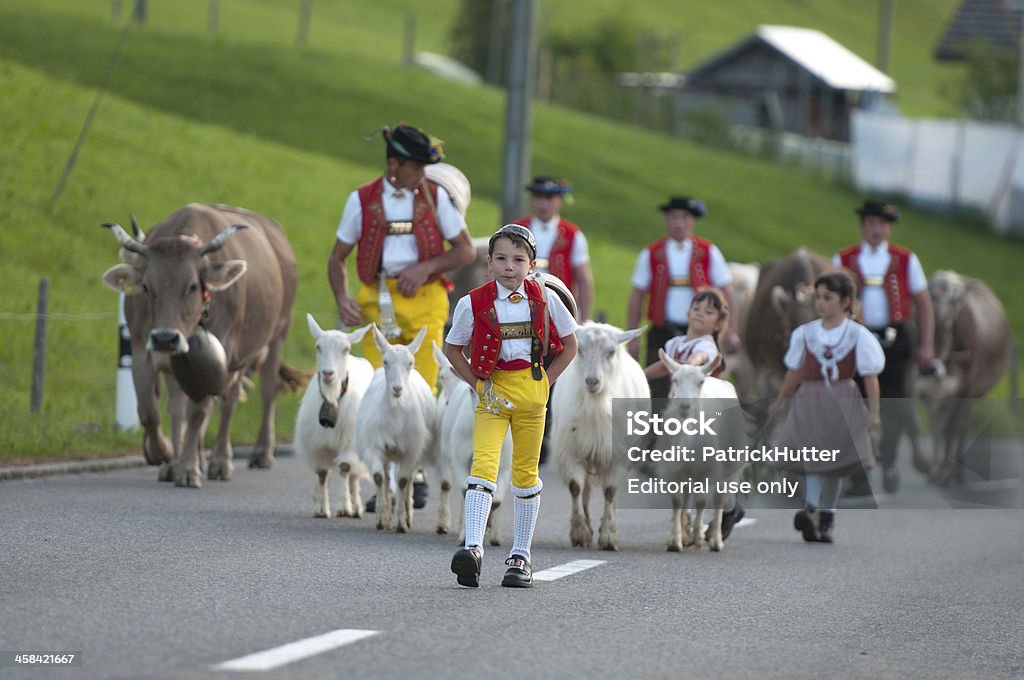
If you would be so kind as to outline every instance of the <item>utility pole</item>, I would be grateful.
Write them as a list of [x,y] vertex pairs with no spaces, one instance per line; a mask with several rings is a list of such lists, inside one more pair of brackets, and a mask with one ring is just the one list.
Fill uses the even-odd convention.
[[1018,13],[1018,44],[1019,48],[1018,55],[1018,86],[1017,109],[1017,121],[1019,126],[1024,128],[1024,3],[1019,0],[1014,3],[1013,7]]
[[893,4],[894,0],[880,0],[879,22],[877,52],[876,64],[878,69],[884,73],[888,73],[889,68]]
[[506,93],[507,99],[502,185],[502,219],[505,224],[520,216],[522,197],[530,163],[531,113],[535,75],[534,0],[514,0],[512,23],[509,35],[518,37],[512,44]]

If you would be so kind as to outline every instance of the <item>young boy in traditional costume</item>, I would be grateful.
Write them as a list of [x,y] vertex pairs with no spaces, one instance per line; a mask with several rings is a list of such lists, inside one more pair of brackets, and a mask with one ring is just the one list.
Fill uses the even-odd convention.
[[[476,389],[480,397],[474,420],[474,455],[465,498],[465,546],[453,555],[451,569],[462,586],[478,587],[483,555],[483,536],[490,511],[502,444],[510,427],[513,440],[512,481],[515,535],[502,585],[508,587],[530,587],[532,583],[532,540],[540,505],[541,481],[538,474],[540,449],[550,387],[576,355],[575,319],[558,296],[527,276],[536,265],[536,239],[527,228],[517,225],[505,225],[490,238],[488,260],[494,279],[458,300],[444,352],[458,374]],[[547,354],[556,355],[546,372],[543,365]],[[469,358],[462,352],[469,345]]]

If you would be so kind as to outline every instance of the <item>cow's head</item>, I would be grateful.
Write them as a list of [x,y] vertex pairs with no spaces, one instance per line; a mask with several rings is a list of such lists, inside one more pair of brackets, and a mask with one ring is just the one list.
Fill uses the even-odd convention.
[[152,244],[136,241],[119,225],[107,223],[123,249],[125,262],[108,269],[102,277],[108,287],[128,295],[144,295],[148,301],[149,319],[147,349],[164,353],[189,352],[188,339],[202,317],[210,294],[230,287],[246,272],[245,260],[210,261],[206,256],[220,249],[231,236],[246,225],[232,225],[205,244],[193,237],[181,236],[157,239]]
[[937,327],[951,322],[954,315],[952,310],[959,306],[965,295],[967,287],[964,278],[954,271],[946,270],[941,270],[935,272],[930,278],[928,283],[933,312]]
[[578,345],[577,354],[573,361],[578,363],[580,373],[586,390],[592,394],[600,394],[609,382],[613,382],[621,370],[624,361],[633,361],[624,348],[625,344],[646,332],[647,327],[623,331],[613,326],[596,323],[587,323],[577,329],[575,333]]
[[779,331],[783,345],[788,345],[789,338],[794,328],[817,318],[814,306],[814,288],[811,282],[801,282],[795,286],[793,292],[787,291],[784,287],[777,285],[771,289],[771,304],[779,320]]

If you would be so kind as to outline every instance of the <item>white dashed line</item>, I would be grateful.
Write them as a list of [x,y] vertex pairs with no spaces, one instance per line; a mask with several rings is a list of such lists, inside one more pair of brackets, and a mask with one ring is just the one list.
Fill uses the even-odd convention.
[[215,670],[246,671],[267,671],[306,658],[317,655],[377,634],[381,631],[352,629],[340,629],[325,634],[301,640],[268,650],[255,653],[211,666]]
[[552,581],[607,563],[603,560],[577,560],[536,572],[533,575],[534,580],[543,581]]

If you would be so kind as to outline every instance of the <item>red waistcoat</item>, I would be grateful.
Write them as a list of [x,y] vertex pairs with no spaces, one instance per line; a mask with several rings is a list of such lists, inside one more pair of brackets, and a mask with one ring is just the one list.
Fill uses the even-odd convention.
[[[668,237],[663,237],[649,246],[650,265],[652,276],[647,313],[648,319],[656,326],[664,325],[666,319],[665,306],[671,278],[666,250]],[[691,251],[689,267],[690,287],[695,291],[710,287],[711,248],[713,244],[709,241],[695,236],[691,236]]]
[[[376,283],[383,250],[384,242],[388,229],[388,223],[383,211],[382,193],[384,179],[381,177],[358,188],[358,193],[362,211],[362,234],[358,244],[357,261],[357,270],[360,281],[366,285],[372,285]],[[414,195],[412,224],[417,244],[419,261],[427,260],[445,253],[443,237],[436,223],[435,211],[431,207],[424,192],[420,189]],[[437,206],[438,194],[438,185],[428,181],[429,189],[433,194],[433,205]],[[440,276],[434,275],[427,282],[436,281]]]
[[[913,251],[890,243],[888,247],[890,258],[890,263],[883,277],[883,288],[888,303],[890,323],[901,323],[907,320],[911,312],[911,295],[909,290],[908,273],[909,261]],[[840,251],[839,256],[841,265],[854,273],[857,279],[862,294],[864,289],[864,279],[858,263],[858,257],[861,250],[861,244],[856,244]]]
[[[469,292],[474,318],[474,326],[470,342],[470,354],[469,361],[473,374],[482,380],[490,377],[496,368],[502,343],[502,338],[494,303],[497,298],[497,282],[493,280]],[[547,311],[544,293],[540,285],[530,279],[524,282],[535,335],[543,341],[544,321]],[[562,352],[563,346],[554,326],[550,323],[550,332],[548,354],[556,354]]]
[[[574,286],[573,269],[571,263],[571,251],[577,234],[580,230],[578,226],[560,217],[557,227],[557,234],[548,257],[548,266],[547,271],[561,280],[571,292]],[[529,228],[532,221],[532,216],[526,216],[514,221],[515,224]]]

